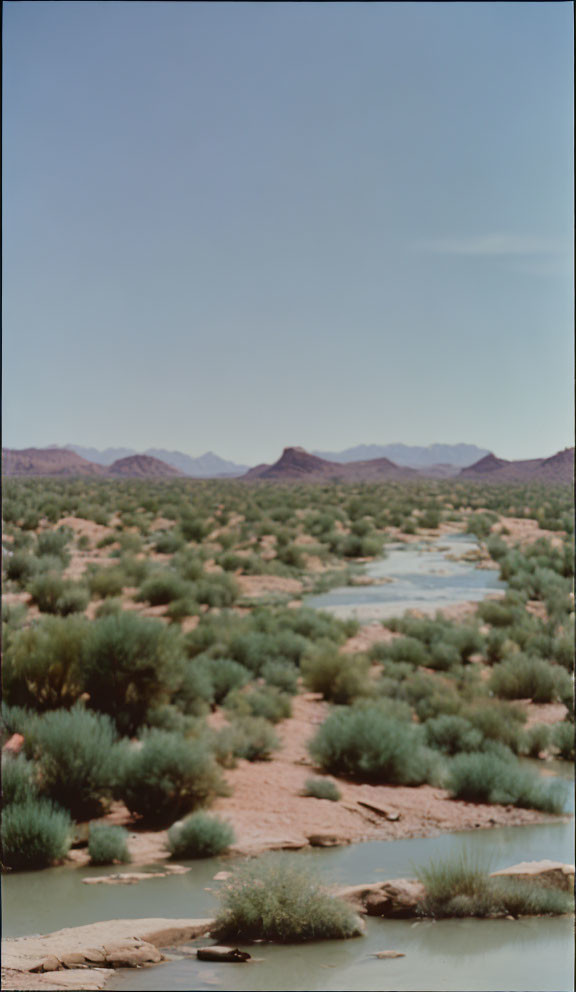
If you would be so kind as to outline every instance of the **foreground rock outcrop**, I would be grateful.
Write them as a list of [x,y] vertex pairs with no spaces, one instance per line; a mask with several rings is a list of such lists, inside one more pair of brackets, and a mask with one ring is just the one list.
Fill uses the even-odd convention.
[[[7,939],[3,941],[2,963],[3,973],[2,989],[45,988],[99,989],[103,987],[112,969],[141,966],[161,962],[164,958],[159,947],[172,946],[192,940],[208,932],[213,921],[209,919],[161,919],[151,918],[139,920],[112,920],[58,931],[48,935]],[[75,974],[70,985],[72,970]],[[49,984],[44,980],[49,975]]]

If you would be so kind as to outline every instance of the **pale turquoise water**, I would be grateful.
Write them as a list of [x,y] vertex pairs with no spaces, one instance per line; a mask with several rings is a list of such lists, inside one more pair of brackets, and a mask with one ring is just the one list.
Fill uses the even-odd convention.
[[327,611],[342,619],[351,617],[366,622],[401,615],[406,609],[415,609],[431,613],[446,607],[467,601],[480,601],[489,594],[504,593],[506,585],[498,579],[498,570],[477,568],[472,562],[459,561],[454,559],[478,548],[477,542],[463,535],[456,535],[442,538],[430,543],[406,544],[392,544],[387,547],[386,557],[368,564],[364,573],[376,580],[388,580],[383,584],[368,586],[342,586],[321,595],[306,597],[306,605]]

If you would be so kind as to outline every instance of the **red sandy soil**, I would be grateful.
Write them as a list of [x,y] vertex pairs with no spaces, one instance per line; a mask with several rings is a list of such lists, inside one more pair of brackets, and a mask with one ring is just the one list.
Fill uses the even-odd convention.
[[[233,825],[237,837],[232,852],[254,854],[270,849],[300,848],[312,843],[345,843],[371,839],[394,839],[432,835],[449,831],[538,823],[557,819],[533,810],[522,810],[514,807],[468,803],[449,799],[446,791],[428,785],[417,787],[359,784],[335,778],[342,794],[341,802],[304,797],[302,792],[306,778],[319,776],[307,753],[306,744],[327,716],[330,707],[316,694],[307,693],[293,699],[293,717],[277,727],[283,745],[270,761],[254,763],[240,760],[237,767],[224,773],[234,794],[217,800],[211,810]],[[166,832],[133,831],[129,843],[134,865],[166,860]],[[107,816],[108,820],[131,828],[129,813],[117,802]],[[77,864],[87,864],[88,858],[84,848],[71,851],[70,860]],[[225,720],[219,711],[210,718],[212,726],[221,726]],[[534,722],[543,722],[543,706],[535,709]],[[565,714],[558,712],[556,720]],[[366,808],[365,803],[378,809]]]

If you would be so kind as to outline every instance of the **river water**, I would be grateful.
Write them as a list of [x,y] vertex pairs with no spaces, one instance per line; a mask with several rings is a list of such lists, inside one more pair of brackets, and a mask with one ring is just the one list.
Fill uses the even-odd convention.
[[[303,990],[433,992],[567,992],[573,988],[572,950],[573,918],[537,919],[516,920],[391,921],[367,919],[365,935],[354,940],[290,946],[259,945],[245,948],[262,960],[244,965],[216,964],[196,961],[193,948],[175,948],[170,962],[153,968],[119,972],[107,986],[119,992],[221,989],[233,992],[299,992]],[[187,918],[212,916],[217,908],[219,883],[213,880],[216,873],[231,864],[223,858],[186,863],[193,868],[187,875],[153,879],[133,886],[84,885],[82,878],[109,873],[110,869],[60,867],[37,873],[17,873],[5,876],[3,902],[5,936],[43,933],[105,919],[157,917]],[[295,853],[293,857],[306,860],[327,884],[349,884],[414,875],[415,868],[463,849],[495,870],[520,861],[548,858],[574,863],[574,837],[572,817],[541,825],[462,832],[409,840],[375,841],[339,848]],[[505,588],[494,571],[476,569],[469,563],[448,560],[445,555],[460,555],[477,546],[466,538],[450,537],[428,550],[413,546],[392,547],[387,558],[367,567],[374,578],[393,578],[393,583],[342,589],[308,600],[310,604],[365,621],[401,613],[408,608],[434,611],[450,603],[476,599]],[[555,761],[545,766],[554,776],[572,783],[574,766]],[[406,957],[390,960],[376,959],[375,953],[387,949],[402,951]],[[571,788],[567,788],[567,812],[574,809]]]
[[364,572],[378,584],[340,587],[320,595],[307,597],[306,605],[326,611],[342,619],[353,618],[366,622],[397,616],[409,609],[432,613],[445,607],[468,601],[479,601],[491,594],[504,593],[506,586],[500,580],[496,569],[476,568],[473,562],[460,560],[462,556],[478,550],[478,543],[465,535],[446,535],[436,542],[396,543],[386,545],[386,556],[367,565]]

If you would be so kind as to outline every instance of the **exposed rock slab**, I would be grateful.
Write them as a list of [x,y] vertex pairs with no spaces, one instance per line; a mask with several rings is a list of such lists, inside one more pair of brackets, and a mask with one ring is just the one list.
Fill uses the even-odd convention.
[[570,865],[550,860],[525,862],[491,873],[491,877],[498,878],[512,878],[527,881],[533,881],[544,886],[568,891],[572,891],[574,887],[575,871],[574,865]]
[[[207,919],[153,919],[105,921],[84,926],[64,929],[44,936],[7,939],[3,941],[3,967],[19,972],[53,973],[65,969],[82,969],[132,967],[159,962],[164,958],[158,948],[162,946],[170,946],[192,940],[208,931],[214,921]],[[75,984],[74,988],[89,987]]]

